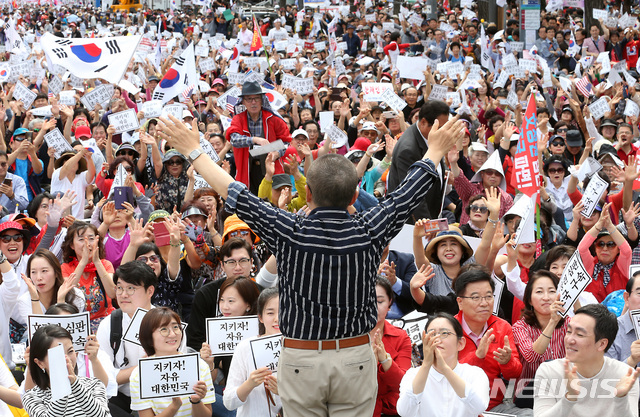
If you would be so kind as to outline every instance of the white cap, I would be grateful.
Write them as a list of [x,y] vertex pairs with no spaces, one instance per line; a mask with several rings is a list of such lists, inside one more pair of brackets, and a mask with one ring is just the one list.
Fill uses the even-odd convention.
[[184,119],[188,117],[194,117],[192,113],[189,110],[185,109],[183,110],[182,119]]
[[470,148],[473,152],[480,151],[486,152],[488,154],[489,152],[486,146],[486,145],[483,144],[478,142],[473,142],[470,144]]
[[502,165],[498,151],[494,151],[487,160],[475,174],[469,182],[482,182],[482,178],[481,173],[483,170],[487,170],[491,169],[497,171],[502,175],[502,179],[500,184],[500,188],[506,192],[506,181]]
[[309,139],[308,133],[303,129],[299,128],[300,129],[296,129],[291,135],[292,138],[294,138],[299,135],[302,135]]

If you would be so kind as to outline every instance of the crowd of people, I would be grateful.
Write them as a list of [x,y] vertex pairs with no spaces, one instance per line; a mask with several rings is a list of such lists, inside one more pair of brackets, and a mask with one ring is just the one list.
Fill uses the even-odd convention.
[[[301,8],[291,5],[258,15],[220,0],[194,7],[132,10],[12,2],[2,10],[0,81],[0,312],[0,416],[366,416],[476,416],[486,412],[523,416],[639,415],[640,277],[640,90],[638,13],[608,1],[593,11],[552,1],[540,13],[540,28],[521,39],[518,6],[505,3],[505,25],[479,18],[476,4],[440,5],[436,13],[420,1],[401,4],[369,1]],[[146,396],[139,360],[198,353],[198,378],[188,395]],[[229,355],[212,355],[220,340],[209,340],[207,318],[259,318],[259,331],[242,340]],[[83,352],[77,354],[70,331],[53,323],[31,330],[31,317],[88,313],[88,330]],[[256,366],[252,341],[282,334],[278,370]],[[53,386],[62,368],[48,357],[61,345],[71,390],[60,397]],[[107,62],[88,78],[90,65],[127,49],[125,39],[138,39],[126,62]],[[522,188],[524,148],[533,162],[534,194]],[[579,265],[589,280],[570,298],[567,284]],[[126,112],[133,114],[135,129],[122,129]],[[123,335],[136,325],[138,344]],[[108,90],[100,103],[88,99]]]

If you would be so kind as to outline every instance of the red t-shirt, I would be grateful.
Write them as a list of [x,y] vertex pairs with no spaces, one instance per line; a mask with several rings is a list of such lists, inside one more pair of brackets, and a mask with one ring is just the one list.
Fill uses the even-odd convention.
[[624,57],[626,61],[628,69],[635,68],[638,58],[638,49],[640,46],[640,40],[631,40],[626,43],[624,51]]
[[[90,319],[92,320],[103,318],[109,315],[114,309],[111,299],[107,295],[103,293],[97,280],[96,271],[91,272],[85,272],[79,280],[79,288],[84,292],[86,301],[86,311],[90,312]],[[61,265],[63,277],[65,278],[75,271],[77,263],[65,263]],[[114,270],[113,266],[109,260],[100,260],[108,273],[113,274]]]

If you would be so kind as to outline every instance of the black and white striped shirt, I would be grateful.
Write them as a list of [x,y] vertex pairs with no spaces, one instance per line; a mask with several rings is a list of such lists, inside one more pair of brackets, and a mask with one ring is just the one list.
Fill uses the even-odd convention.
[[280,297],[280,329],[285,337],[310,340],[327,340],[358,336],[368,333],[377,323],[375,279],[382,252],[387,243],[400,231],[409,215],[424,197],[437,178],[434,164],[427,159],[414,163],[403,182],[378,205],[364,212],[352,216],[345,210],[326,207],[315,208],[306,218],[275,208],[249,192],[242,183],[234,182],[228,187],[227,211],[236,212],[267,245],[277,259]]
[[76,381],[71,386],[71,394],[55,401],[51,401],[51,389],[43,390],[36,386],[23,395],[22,400],[24,408],[30,417],[48,417],[52,416],[69,417],[110,417],[106,392],[104,385],[98,378],[88,378],[79,376]]

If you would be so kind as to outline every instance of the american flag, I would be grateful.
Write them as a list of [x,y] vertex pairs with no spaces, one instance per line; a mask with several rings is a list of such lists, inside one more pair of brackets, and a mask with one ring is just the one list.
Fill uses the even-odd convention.
[[183,100],[187,100],[192,93],[195,87],[195,84],[193,84],[189,86],[181,93]]
[[589,79],[589,78],[586,74],[584,77],[577,82],[576,81],[576,86],[581,93],[586,97],[589,97],[593,95],[593,86]]
[[227,102],[226,107],[229,112],[235,114],[235,105],[238,103],[239,99],[230,95],[228,96],[227,97]]

